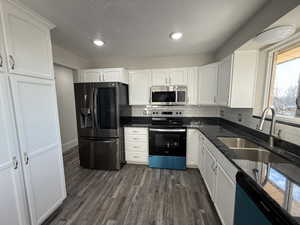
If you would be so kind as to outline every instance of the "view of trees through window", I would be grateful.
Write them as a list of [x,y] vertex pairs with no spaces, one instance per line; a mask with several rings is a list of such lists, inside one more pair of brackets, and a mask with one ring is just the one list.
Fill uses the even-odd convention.
[[273,93],[271,93],[272,99],[271,99],[273,107],[274,107],[279,115],[289,116],[293,117],[300,116],[300,109],[298,109],[300,105],[300,98],[298,97],[300,94],[300,90],[299,86],[300,80],[300,46],[296,47],[280,53],[277,55],[275,63],[275,73],[273,79]]

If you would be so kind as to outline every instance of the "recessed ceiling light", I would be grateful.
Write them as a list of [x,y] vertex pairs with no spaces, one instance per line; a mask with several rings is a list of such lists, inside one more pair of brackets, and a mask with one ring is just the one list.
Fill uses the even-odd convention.
[[174,40],[178,40],[182,38],[183,34],[180,32],[174,32],[170,34],[170,38]]
[[103,41],[99,39],[95,39],[93,42],[95,45],[100,47],[104,45],[104,42]]

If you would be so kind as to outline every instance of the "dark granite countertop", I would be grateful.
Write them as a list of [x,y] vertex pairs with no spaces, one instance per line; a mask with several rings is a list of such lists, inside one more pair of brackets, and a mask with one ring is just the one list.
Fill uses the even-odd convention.
[[[280,206],[283,211],[295,219],[300,216],[300,157],[292,153],[281,147],[270,148],[268,142],[264,139],[250,133],[239,127],[229,125],[219,120],[215,122],[213,120],[205,121],[190,120],[192,121],[186,121],[183,127],[197,129],[203,133],[217,148],[221,152],[241,171],[245,173],[255,181],[262,194],[267,195],[271,202],[275,202]],[[252,150],[230,149],[217,137],[241,137],[255,143],[265,149],[261,151]],[[137,123],[129,123],[123,125],[126,127],[153,127],[149,122],[141,123],[140,121]],[[284,193],[292,190],[293,194],[289,195],[296,200],[291,203],[286,202]]]

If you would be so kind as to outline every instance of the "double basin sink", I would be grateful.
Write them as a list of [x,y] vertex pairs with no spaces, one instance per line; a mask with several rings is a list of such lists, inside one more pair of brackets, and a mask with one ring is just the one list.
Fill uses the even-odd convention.
[[236,159],[244,159],[254,161],[267,162],[265,163],[272,162],[282,162],[284,159],[274,154],[270,151],[263,147],[244,138],[238,137],[218,137],[219,140],[225,145],[236,153]]

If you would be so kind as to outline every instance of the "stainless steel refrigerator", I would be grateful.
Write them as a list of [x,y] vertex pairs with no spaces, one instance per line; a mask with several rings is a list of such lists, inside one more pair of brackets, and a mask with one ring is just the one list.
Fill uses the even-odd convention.
[[125,162],[124,139],[124,131],[120,123],[120,118],[122,110],[128,109],[128,86],[125,84],[114,82],[108,83],[74,83],[78,134],[80,165],[85,168],[105,170],[119,170]]

